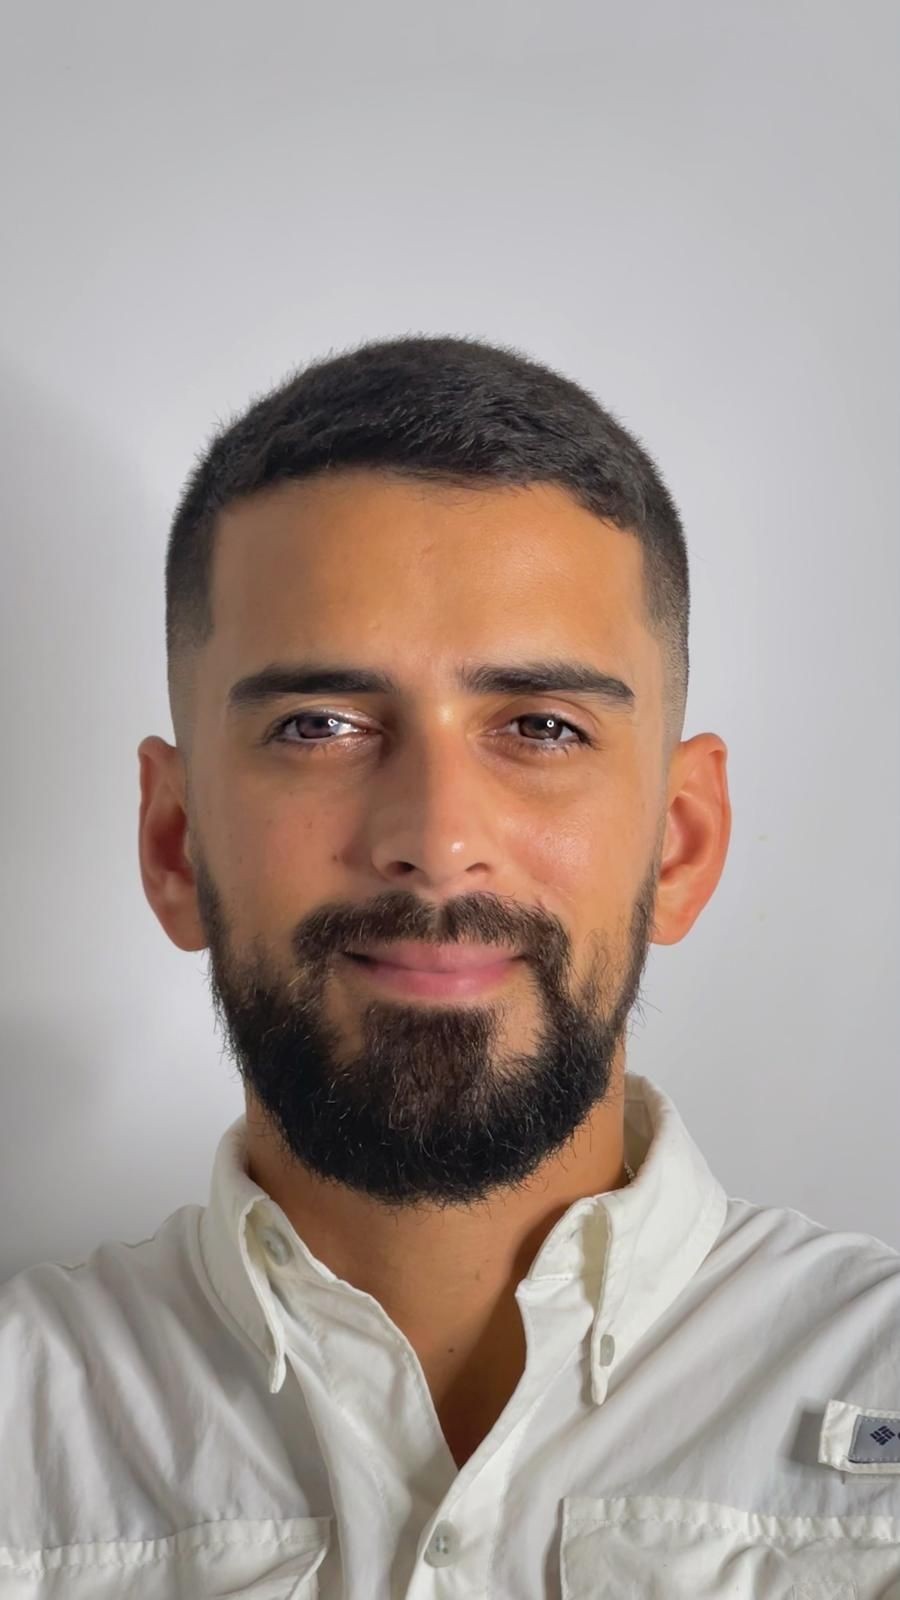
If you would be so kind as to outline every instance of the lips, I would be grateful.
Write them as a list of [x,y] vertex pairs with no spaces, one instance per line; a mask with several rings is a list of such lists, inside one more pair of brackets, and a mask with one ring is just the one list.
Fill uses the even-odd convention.
[[392,944],[374,945],[361,949],[350,949],[344,953],[358,959],[372,961],[409,970],[454,973],[494,966],[517,956],[519,952],[493,946],[475,945],[438,946],[409,942],[399,942]]

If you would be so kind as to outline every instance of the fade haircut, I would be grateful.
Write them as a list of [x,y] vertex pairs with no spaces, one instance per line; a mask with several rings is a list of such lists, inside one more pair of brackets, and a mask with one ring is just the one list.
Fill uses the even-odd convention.
[[166,639],[169,694],[177,745],[190,758],[194,666],[197,655],[213,633],[211,586],[217,517],[228,505],[279,484],[324,472],[361,467],[457,487],[546,483],[563,488],[586,510],[637,538],[642,548],[646,620],[660,641],[664,658],[666,735],[670,747],[681,737],[688,686],[689,579],[687,550],[678,510],[656,466],[639,440],[580,385],[516,350],[469,337],[415,336],[370,342],[301,367],[214,433],[196,459],[173,516],[166,557]]

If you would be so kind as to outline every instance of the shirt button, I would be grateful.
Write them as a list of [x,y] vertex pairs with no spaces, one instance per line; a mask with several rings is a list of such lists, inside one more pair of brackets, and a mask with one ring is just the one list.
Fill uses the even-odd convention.
[[599,1348],[599,1364],[604,1367],[611,1366],[615,1356],[615,1339],[611,1334],[605,1333],[601,1338]]
[[441,1567],[449,1565],[456,1559],[459,1549],[459,1533],[452,1523],[443,1521],[436,1526],[423,1557],[432,1567]]
[[262,1239],[265,1250],[270,1259],[277,1265],[282,1266],[290,1259],[291,1249],[282,1232],[272,1228],[263,1229]]

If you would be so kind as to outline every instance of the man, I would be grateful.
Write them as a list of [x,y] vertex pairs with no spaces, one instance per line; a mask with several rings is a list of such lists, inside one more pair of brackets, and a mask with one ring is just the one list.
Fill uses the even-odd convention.
[[140,1244],[103,1243],[82,1266],[36,1265],[0,1292],[4,1495],[0,1517],[0,1595],[32,1600],[232,1596],[373,1600],[826,1597],[900,1596],[900,1271],[897,1254],[873,1238],[829,1232],[798,1213],[727,1198],[663,1090],[626,1070],[626,1028],[650,946],[683,939],[718,885],[731,831],[724,741],[710,732],[682,739],[688,675],[688,563],[678,512],[647,452],[582,389],[537,363],[469,339],[411,338],[373,344],[304,369],[223,429],[196,464],[173,521],[166,571],[169,688],[175,739],[141,742],[140,864],[146,896],[168,937],[183,951],[209,950],[212,1002],[244,1081],[247,1111],[220,1139],[207,1207],[183,1206]]

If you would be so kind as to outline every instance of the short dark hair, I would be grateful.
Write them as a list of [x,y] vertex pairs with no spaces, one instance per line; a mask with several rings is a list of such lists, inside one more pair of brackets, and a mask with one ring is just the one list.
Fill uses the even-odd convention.
[[665,650],[667,730],[677,740],[683,725],[689,670],[688,633],[690,597],[687,550],[678,511],[655,464],[639,440],[577,383],[515,350],[466,336],[411,336],[371,342],[300,367],[212,436],[194,464],[174,514],[166,555],[166,633],[170,702],[187,740],[189,661],[212,635],[211,582],[217,516],[227,505],[280,483],[343,468],[362,467],[459,486],[553,484],[567,490],[584,508],[637,538],[642,546],[646,613]]

